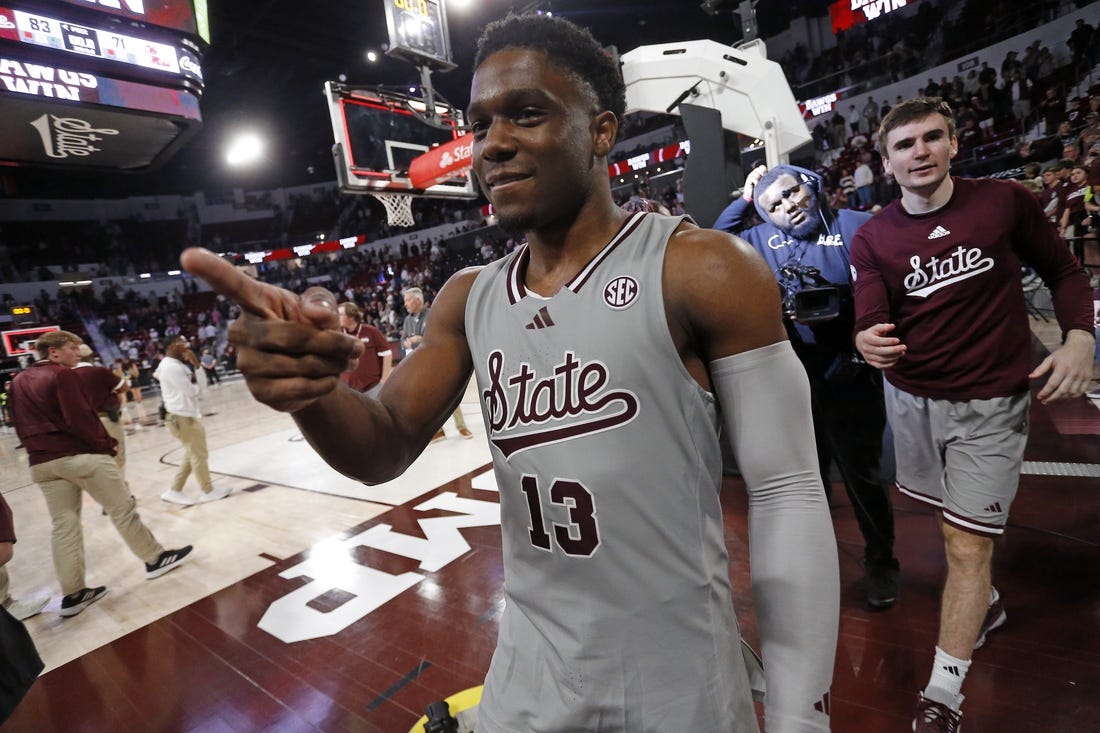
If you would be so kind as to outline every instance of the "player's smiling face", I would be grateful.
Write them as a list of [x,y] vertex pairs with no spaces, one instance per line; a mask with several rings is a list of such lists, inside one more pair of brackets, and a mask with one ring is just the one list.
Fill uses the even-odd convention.
[[887,173],[892,175],[902,188],[927,197],[942,184],[949,174],[951,160],[957,153],[957,138],[949,134],[947,121],[940,113],[933,113],[925,117],[899,126],[888,132],[886,148],[888,156],[883,159],[884,168]]
[[519,48],[506,48],[489,56],[474,73],[468,119],[474,138],[472,156],[473,171],[496,212],[502,227],[509,231],[529,231],[572,220],[587,198],[596,154],[602,154],[594,148],[597,103],[594,92],[577,77],[553,62],[545,52]]

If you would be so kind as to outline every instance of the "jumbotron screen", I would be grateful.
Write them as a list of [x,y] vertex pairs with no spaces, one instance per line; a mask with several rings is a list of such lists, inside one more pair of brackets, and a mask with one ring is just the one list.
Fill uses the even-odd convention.
[[208,43],[210,42],[208,30],[204,33],[198,19],[206,16],[206,0],[128,0],[59,0],[65,3],[89,10],[94,10],[124,18],[201,37]]
[[201,128],[200,102],[203,89],[202,55],[206,45],[198,38],[194,3],[187,0],[0,0],[0,139],[0,165],[138,171],[158,167]]
[[919,0],[839,0],[830,5],[830,13],[834,35],[855,25],[876,20],[904,7],[915,4]]

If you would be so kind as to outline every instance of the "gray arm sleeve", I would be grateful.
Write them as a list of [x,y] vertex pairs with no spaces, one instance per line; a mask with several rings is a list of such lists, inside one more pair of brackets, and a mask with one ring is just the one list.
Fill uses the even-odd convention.
[[836,542],[817,463],[807,375],[787,341],[712,361],[710,370],[734,453],[748,488],[751,577],[766,677],[765,713],[767,733],[801,733],[829,731],[828,694],[834,669],[839,617],[839,575]]

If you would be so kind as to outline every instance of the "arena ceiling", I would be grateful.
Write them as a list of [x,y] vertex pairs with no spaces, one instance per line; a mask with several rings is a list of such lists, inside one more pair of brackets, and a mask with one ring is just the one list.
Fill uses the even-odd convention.
[[[366,60],[367,50],[380,51],[388,39],[382,0],[247,0],[209,0],[212,42],[204,60],[205,90],[202,102],[203,130],[157,172],[129,174],[75,173],[35,170],[3,171],[6,193],[20,197],[99,197],[260,189],[333,179],[332,134],[322,90],[323,81],[344,78],[350,84],[419,85],[419,71],[410,64],[384,55],[373,65]],[[545,8],[590,27],[599,39],[625,52],[640,45],[703,38],[735,44],[742,36],[736,0],[711,0],[718,13],[707,14],[699,0],[548,0],[526,3],[503,0],[468,0],[469,7],[461,11],[456,0],[447,12],[456,70],[433,74],[434,87],[455,106],[466,107],[470,72],[479,27],[513,9]],[[229,170],[220,160],[223,143],[233,131],[247,127],[256,129],[269,141],[265,163],[248,172]],[[757,12],[763,36],[786,25],[786,15],[775,15],[774,7],[823,6],[821,0],[797,0],[786,3],[760,3]]]

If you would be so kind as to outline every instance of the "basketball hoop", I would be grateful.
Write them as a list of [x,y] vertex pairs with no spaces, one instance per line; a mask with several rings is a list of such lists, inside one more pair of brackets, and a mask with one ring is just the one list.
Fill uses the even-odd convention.
[[414,196],[410,194],[387,192],[380,192],[370,191],[369,194],[381,202],[386,209],[387,221],[390,226],[409,227],[415,226],[416,222],[411,207]]

